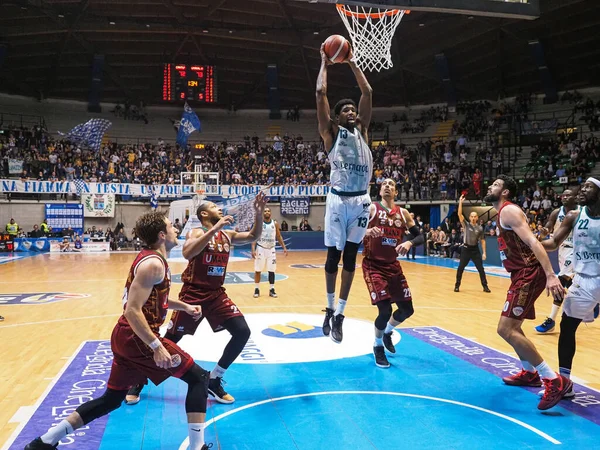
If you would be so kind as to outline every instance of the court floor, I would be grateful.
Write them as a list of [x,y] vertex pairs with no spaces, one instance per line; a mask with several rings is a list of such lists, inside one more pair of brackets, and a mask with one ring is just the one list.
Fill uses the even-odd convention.
[[[236,252],[237,259],[230,264],[227,290],[247,317],[253,335],[241,356],[226,374],[226,389],[237,398],[232,406],[209,402],[207,441],[222,449],[299,449],[480,448],[548,448],[560,445],[570,448],[592,447],[600,434],[600,393],[596,392],[599,354],[597,344],[600,333],[596,323],[581,327],[574,369],[577,396],[544,413],[537,411],[537,390],[504,386],[499,377],[517,369],[512,351],[496,334],[495,328],[508,284],[501,268],[489,268],[491,294],[483,294],[477,273],[465,272],[461,293],[453,293],[455,262],[432,257],[402,262],[414,297],[416,314],[396,331],[397,353],[390,357],[391,369],[376,368],[371,354],[374,309],[371,305],[359,268],[348,304],[344,341],[338,346],[321,333],[323,301],[323,252],[292,252],[287,258],[278,253],[277,300],[267,297],[268,285],[264,283],[261,298],[253,299],[252,263],[246,251]],[[88,399],[102,394],[112,359],[108,338],[121,309],[121,297],[125,275],[135,254],[118,253],[109,255],[39,255],[0,264],[0,314],[7,318],[0,326],[2,369],[0,373],[0,441],[6,449],[19,449]],[[177,379],[146,389],[138,406],[125,406],[70,436],[60,447],[82,449],[187,449],[184,404],[186,385]],[[213,334],[204,322],[194,336],[186,336],[180,343],[204,367],[211,370],[228,338],[226,333]],[[539,336],[530,331],[538,321],[527,323],[525,328],[547,360],[556,368],[558,334]],[[172,264],[174,296],[182,286],[176,282],[186,264],[174,254]],[[551,302],[541,297],[537,310],[542,320]]]

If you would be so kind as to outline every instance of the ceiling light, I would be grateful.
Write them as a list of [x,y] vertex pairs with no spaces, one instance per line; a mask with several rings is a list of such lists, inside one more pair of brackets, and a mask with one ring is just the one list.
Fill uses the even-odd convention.
[[472,20],[473,18],[474,20],[474,16],[468,16],[468,19]]
[[208,33],[209,31],[207,29],[203,29],[202,32],[204,33]]
[[109,24],[111,25],[115,25],[115,22],[114,21],[110,21]]
[[319,30],[315,31],[314,30],[313,35],[319,35],[319,31],[317,31]]
[[146,27],[149,28],[150,28],[150,24],[146,24]]
[[426,25],[424,23],[420,23],[419,26],[419,27],[423,27]]
[[59,14],[58,17],[60,18],[64,18],[65,16],[63,14]]
[[265,35],[268,33],[265,31],[261,31],[260,33],[261,35]]
[[232,34],[233,32],[233,30],[229,30],[229,33]]

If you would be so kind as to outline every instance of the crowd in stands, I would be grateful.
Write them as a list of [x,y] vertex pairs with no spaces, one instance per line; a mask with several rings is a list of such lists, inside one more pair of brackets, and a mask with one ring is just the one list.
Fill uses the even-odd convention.
[[143,121],[146,125],[149,123],[148,116],[145,104],[143,101],[140,101],[139,105],[132,104],[130,100],[125,100],[122,106],[119,102],[111,112],[117,117],[122,118],[125,120],[130,120]]

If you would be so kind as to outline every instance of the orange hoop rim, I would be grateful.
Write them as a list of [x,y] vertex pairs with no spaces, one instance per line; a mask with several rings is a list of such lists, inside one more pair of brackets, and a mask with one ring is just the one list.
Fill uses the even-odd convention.
[[392,16],[400,14],[402,11],[406,14],[410,14],[411,10],[402,10],[398,9],[384,10],[383,12],[375,13],[361,13],[357,11],[353,11],[349,9],[346,9],[347,5],[340,4],[336,4],[336,8],[347,16],[352,17],[356,17],[360,19],[373,18],[380,19],[386,16]]

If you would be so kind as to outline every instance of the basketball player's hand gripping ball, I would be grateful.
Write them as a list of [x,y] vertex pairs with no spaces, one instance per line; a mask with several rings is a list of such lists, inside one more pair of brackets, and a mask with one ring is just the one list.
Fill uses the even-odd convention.
[[344,37],[340,35],[331,35],[322,43],[321,50],[322,59],[326,61],[329,64],[343,63],[351,60],[353,56],[350,42]]

